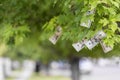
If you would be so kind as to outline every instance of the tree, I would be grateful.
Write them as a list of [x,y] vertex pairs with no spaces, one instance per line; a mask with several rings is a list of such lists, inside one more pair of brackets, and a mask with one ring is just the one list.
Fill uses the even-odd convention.
[[95,35],[98,31],[102,30],[106,33],[107,37],[103,39],[104,43],[111,46],[112,47],[114,47],[114,45],[120,42],[120,35],[118,33],[120,32],[120,28],[118,26],[117,22],[119,22],[120,20],[120,11],[119,7],[120,5],[120,1],[118,0],[106,0],[102,1],[98,0],[97,1],[89,0],[91,1],[85,0],[87,1],[79,0],[67,0],[62,3],[58,5],[61,6],[62,4],[62,10],[61,14],[57,16],[52,18],[50,21],[51,22],[46,23],[46,25],[44,26],[46,30],[52,33],[58,24],[59,25],[61,26],[63,30],[62,35],[62,39],[71,40],[72,42],[76,42],[81,41],[84,39],[90,39],[95,36]]
[[[109,46],[113,47],[117,44],[120,43],[120,30],[117,24],[120,20],[120,8],[119,10],[120,5],[120,1],[118,0],[95,0],[97,1],[91,0],[48,0],[31,0],[33,1],[25,0],[3,0],[5,1],[0,1],[1,2],[0,7],[1,7],[0,12],[0,35],[0,39],[1,43],[4,42],[7,44],[11,45],[15,44],[20,50],[21,48],[22,53],[18,53],[20,56],[23,52],[24,56],[28,56],[28,54],[31,58],[33,52],[37,51],[39,51],[35,53],[43,52],[47,54],[42,54],[45,56],[40,56],[41,59],[48,61],[50,58],[51,60],[51,56],[52,55],[48,56],[48,52],[49,54],[53,54],[52,57],[56,59],[61,58],[69,58],[73,63],[78,61],[79,55],[76,55],[74,50],[71,45],[75,42],[80,42],[84,39],[90,40],[89,39],[94,37],[94,36],[99,30],[103,30],[106,34],[107,36],[103,39],[103,42]],[[48,46],[49,43],[44,42],[43,44],[40,40],[44,40],[45,37],[49,37],[54,33],[55,29],[58,25],[62,27],[62,35],[60,39],[64,40],[60,42],[55,46]],[[100,55],[103,55],[101,49],[97,47],[94,49],[98,48],[97,51],[102,54],[97,53],[96,55],[92,54],[88,55],[84,53],[91,53],[93,52],[86,49],[82,49],[84,50],[80,51],[80,56],[83,56],[100,57]],[[112,54],[116,55],[116,54],[114,49],[112,53],[107,55],[108,56]],[[39,44],[42,46],[40,51],[39,48]],[[46,32],[41,33],[44,28]],[[30,46],[35,46],[34,48],[28,47]],[[36,58],[39,58],[39,56],[36,56]],[[19,45],[21,46],[22,44],[22,49]],[[25,41],[25,45],[23,41]],[[44,50],[44,48],[46,49],[48,50]],[[57,56],[57,58],[55,57],[53,56]],[[24,47],[27,46],[28,48]],[[26,50],[23,49],[26,48]],[[66,49],[68,50],[63,50]],[[76,80],[78,79],[73,79]],[[29,50],[29,54],[28,53]]]
[[[11,1],[7,0],[3,0],[5,1],[1,1],[1,11],[0,16],[1,14],[0,21],[1,25],[0,30],[1,41],[3,41],[8,43],[19,44],[19,42],[22,42],[24,38],[31,35],[32,33],[36,32],[40,32],[42,27],[46,29],[47,32],[52,34],[56,26],[59,25],[62,27],[63,31],[62,35],[62,39],[70,40],[73,42],[77,42],[83,40],[85,37],[85,39],[89,39],[93,37],[99,30],[103,30],[107,35],[107,37],[103,39],[104,43],[111,46],[112,47],[114,47],[114,45],[120,42],[120,35],[118,35],[118,34],[120,30],[118,27],[117,22],[119,22],[120,20],[120,9],[119,11],[120,1],[118,0],[112,0],[96,1],[90,0],[92,1],[85,0],[87,1],[77,0],[65,0],[67,1],[61,0],[50,0],[49,2],[45,0],[44,1],[38,0],[34,0],[30,2],[27,0],[20,0],[22,1],[14,0]],[[86,27],[90,27],[91,28],[86,28]],[[51,20],[49,19],[52,18]],[[47,22],[46,24],[44,23]],[[42,25],[45,24],[44,26]]]
[[[52,18],[49,22],[44,25],[45,31],[53,33],[58,26],[61,26],[62,30],[63,28],[62,35],[62,40],[69,40],[73,42],[80,42],[80,47],[81,43],[84,43],[83,40],[88,40],[95,37],[97,32],[101,30],[103,30],[107,36],[103,39],[102,38],[103,43],[107,45],[107,46],[111,46],[113,48],[116,44],[120,43],[120,37],[119,32],[120,34],[120,28],[118,27],[118,23],[120,20],[120,11],[119,7],[120,5],[120,1],[118,0],[106,0],[102,1],[98,0],[97,1],[89,0],[84,1],[82,0],[67,0],[62,2],[59,6],[63,7],[62,8],[62,11],[60,15],[57,16]],[[78,56],[75,56],[75,57],[71,54],[69,55],[73,56],[71,58],[72,60],[70,61],[72,65],[77,65],[72,68],[73,71],[76,67],[77,69]],[[55,34],[58,38],[57,39],[54,35],[53,37],[53,41],[50,41],[55,44],[58,39],[60,35],[57,35],[56,31]],[[77,80],[79,79],[77,75],[79,72],[76,71],[77,74],[73,73],[74,74],[76,75],[72,76],[73,80]],[[70,43],[68,43],[64,45],[68,45]],[[98,54],[94,56],[97,57]],[[70,48],[70,52],[72,52],[71,50]],[[100,54],[100,50],[98,50],[99,52]],[[51,35],[50,33],[49,37]],[[81,51],[80,53],[82,53]],[[115,52],[114,54],[116,54]],[[100,40],[101,42],[101,39]]]

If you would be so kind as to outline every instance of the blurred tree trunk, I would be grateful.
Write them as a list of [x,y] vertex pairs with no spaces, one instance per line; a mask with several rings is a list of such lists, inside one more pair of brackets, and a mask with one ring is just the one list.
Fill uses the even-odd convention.
[[73,57],[75,58],[72,58],[68,61],[70,61],[71,69],[72,74],[71,75],[72,80],[79,80],[80,76],[79,65],[79,58],[77,57]]
[[41,65],[40,61],[36,61],[35,70],[36,73],[39,73],[41,69]]

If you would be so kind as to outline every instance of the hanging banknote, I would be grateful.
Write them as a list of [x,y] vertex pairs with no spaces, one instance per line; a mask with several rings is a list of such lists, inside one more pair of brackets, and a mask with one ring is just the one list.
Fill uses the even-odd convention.
[[92,39],[88,40],[85,44],[88,48],[89,49],[91,50],[93,48],[98,44],[100,43],[98,42],[100,42],[102,38],[106,37],[106,34],[101,30],[102,31],[98,31],[98,32]]
[[84,41],[80,42],[74,43],[72,45],[77,52],[78,52],[85,47]]
[[[92,23],[92,21],[90,19],[86,21],[81,23],[80,26],[84,26],[85,27],[90,28],[90,27]],[[88,15],[94,14],[95,11],[93,10],[89,11],[86,13],[86,17]]]
[[86,14],[86,15],[90,15],[95,13],[95,10],[89,10]]
[[99,44],[99,40],[98,40],[94,38],[91,39],[85,42],[85,44],[88,48],[89,49],[91,50],[93,48],[98,44]]
[[92,21],[90,20],[87,21],[82,23],[81,22],[80,26],[84,26],[85,27],[90,28]]
[[107,53],[113,49],[112,47],[108,46],[101,41],[100,43],[105,54],[106,53]]
[[94,38],[100,40],[105,37],[106,37],[106,36],[105,32],[101,30],[102,31],[98,31],[98,32],[95,36]]
[[55,45],[59,38],[60,38],[62,31],[62,29],[59,25],[56,29],[55,34],[49,38],[49,41]]

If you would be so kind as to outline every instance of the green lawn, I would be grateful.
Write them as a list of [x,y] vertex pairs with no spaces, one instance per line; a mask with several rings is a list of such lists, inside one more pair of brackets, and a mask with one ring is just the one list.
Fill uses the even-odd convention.
[[[68,77],[56,76],[51,76],[39,75],[33,74],[35,75],[31,76],[29,80],[70,80],[70,78]],[[15,78],[8,78],[5,80],[15,80]]]
[[42,76],[37,75],[33,75],[30,79],[31,80],[69,80],[71,79],[67,77],[55,76],[44,76],[40,75]]

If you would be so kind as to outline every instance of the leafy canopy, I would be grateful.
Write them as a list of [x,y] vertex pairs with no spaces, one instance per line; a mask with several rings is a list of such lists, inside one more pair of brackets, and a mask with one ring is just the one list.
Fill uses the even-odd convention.
[[[107,35],[107,37],[103,39],[104,42],[109,45],[113,47],[116,44],[120,43],[120,30],[117,24],[120,20],[120,8],[119,10],[120,4],[120,0],[48,0],[19,0],[0,0],[0,41],[9,44],[14,44],[18,45],[20,44],[20,48],[19,46],[17,47],[24,55],[28,55],[32,57],[43,57],[43,59],[46,59],[43,55],[50,58],[51,56],[56,55],[63,58],[65,57],[75,55],[70,53],[75,53],[75,52],[70,43],[80,41],[85,38],[89,39],[93,37],[99,30],[103,30]],[[55,29],[59,24],[63,29],[61,39],[64,41],[59,42],[58,45],[50,47],[52,46],[50,45],[48,46],[49,43],[43,42],[45,43],[40,43],[39,40],[43,40],[49,37],[53,34]],[[86,27],[80,25],[80,24],[88,21],[92,21],[90,28],[86,28]],[[93,11],[93,13],[89,15],[85,14],[89,11]],[[49,57],[48,54],[38,54],[40,53],[52,53]],[[85,50],[84,50],[80,52],[82,53],[86,53],[89,51]],[[46,32],[41,32],[44,28]],[[100,51],[98,50],[100,49],[94,48],[97,49],[96,53]],[[91,55],[92,57],[92,55],[96,57],[96,55],[92,54]],[[32,54],[36,52],[36,55]],[[91,51],[88,52],[92,53]],[[57,53],[59,54],[57,54],[53,54]],[[41,48],[39,47],[42,46]],[[50,50],[45,50],[48,49]],[[88,54],[83,54],[86,55]]]
[[[103,39],[104,43],[112,47],[114,47],[114,45],[120,43],[120,28],[119,28],[117,23],[120,22],[120,0],[60,0],[61,2],[61,3],[57,5],[60,6],[62,8],[61,13],[57,16],[53,17],[49,22],[44,25],[45,31],[52,33],[59,24],[62,27],[63,31],[62,36],[62,40],[72,40],[70,41],[75,42],[82,41],[84,39],[89,39],[93,37],[98,31],[102,30],[106,33],[107,37]],[[81,23],[88,22],[90,19],[91,23],[90,28],[86,28],[86,27],[80,25]],[[88,10],[90,12],[88,16],[87,14]],[[56,1],[55,5],[59,0],[55,0]],[[49,37],[51,35],[50,33]]]

